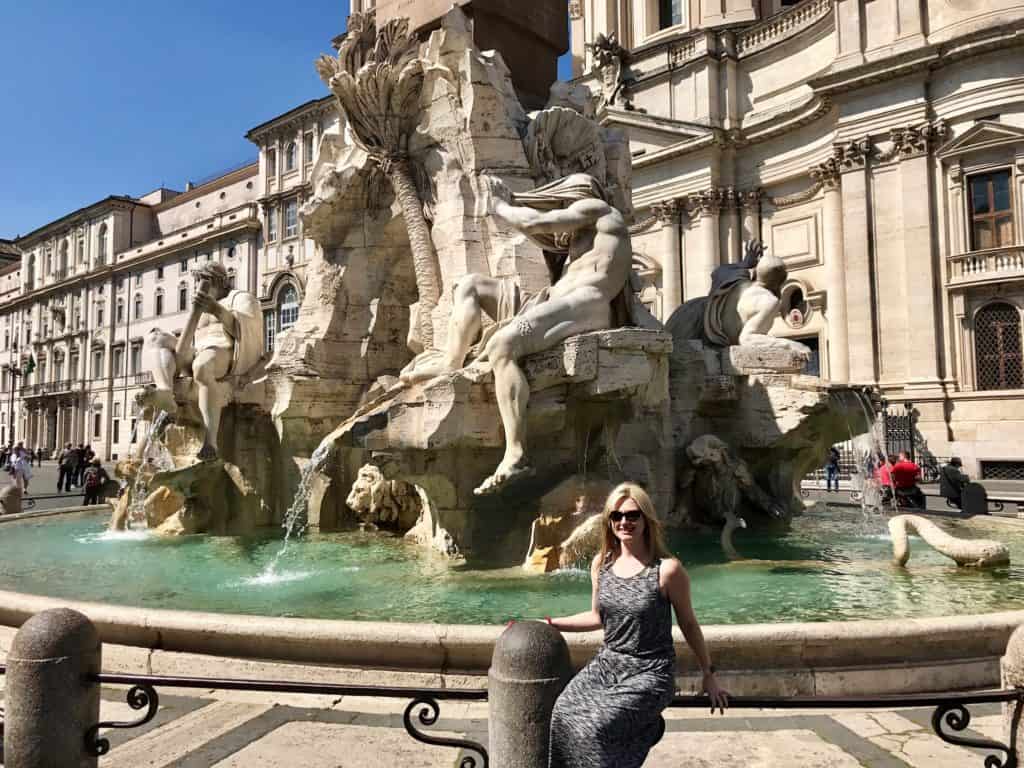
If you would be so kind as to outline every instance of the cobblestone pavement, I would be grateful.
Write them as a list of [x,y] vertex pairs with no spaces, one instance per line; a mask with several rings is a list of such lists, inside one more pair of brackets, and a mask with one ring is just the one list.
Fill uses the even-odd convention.
[[[297,695],[275,696],[187,692],[180,696],[167,689],[161,696],[161,709],[154,723],[135,731],[109,731],[112,752],[100,761],[101,768],[177,767],[182,768],[265,768],[289,766],[316,768],[407,766],[414,768],[438,768],[458,765],[458,750],[420,744],[407,735],[401,721],[406,702],[350,697],[335,699]],[[650,768],[706,768],[733,765],[751,768],[969,768],[984,765],[984,753],[944,744],[930,729],[931,710],[909,709],[894,711],[735,711],[719,717],[692,710],[668,711],[666,734],[644,764]],[[441,719],[432,732],[486,743],[487,703],[441,702]],[[1001,739],[1002,719],[997,706],[973,706],[969,735]],[[124,702],[124,690],[103,690],[102,719],[129,720],[137,715]]]

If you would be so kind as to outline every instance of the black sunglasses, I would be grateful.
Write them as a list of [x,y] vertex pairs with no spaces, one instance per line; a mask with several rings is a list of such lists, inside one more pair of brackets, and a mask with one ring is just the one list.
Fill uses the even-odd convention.
[[611,512],[609,516],[612,522],[619,522],[625,519],[630,522],[638,522],[643,516],[642,512],[633,510],[624,512],[617,510]]

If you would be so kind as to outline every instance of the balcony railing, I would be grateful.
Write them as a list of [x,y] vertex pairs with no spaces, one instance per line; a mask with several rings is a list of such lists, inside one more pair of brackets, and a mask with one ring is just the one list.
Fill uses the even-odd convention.
[[958,285],[998,281],[1007,279],[1024,278],[1024,246],[1013,246],[1013,247],[975,251],[949,257],[950,271],[950,285]]
[[73,391],[78,383],[72,380],[61,380],[57,381],[22,385],[22,397],[35,397],[49,395],[59,394]]

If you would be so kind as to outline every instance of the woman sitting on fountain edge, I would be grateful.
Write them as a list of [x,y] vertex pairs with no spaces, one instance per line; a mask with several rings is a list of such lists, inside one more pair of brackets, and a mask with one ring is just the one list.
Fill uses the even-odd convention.
[[578,632],[604,629],[604,643],[595,658],[570,681],[555,703],[551,724],[550,768],[596,767],[639,768],[665,731],[662,713],[675,696],[675,656],[671,632],[671,608],[703,672],[703,690],[709,694],[712,711],[727,707],[727,693],[719,687],[701,629],[691,605],[689,577],[680,562],[671,556],[664,543],[661,525],[649,495],[636,484],[624,483],[613,489],[605,505],[602,551],[592,562],[592,605],[589,611],[567,617],[546,620],[562,632]]

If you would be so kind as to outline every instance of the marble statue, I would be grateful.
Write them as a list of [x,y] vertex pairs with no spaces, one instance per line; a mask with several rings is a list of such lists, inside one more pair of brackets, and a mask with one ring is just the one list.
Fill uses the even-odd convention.
[[899,515],[890,518],[888,525],[893,544],[893,558],[896,565],[903,567],[909,559],[910,551],[907,529],[914,531],[934,549],[964,567],[990,567],[1010,564],[1010,550],[1002,543],[990,540],[974,540],[955,537],[944,531],[933,522],[921,516],[909,515]]
[[396,529],[404,534],[415,525],[420,515],[421,507],[419,496],[413,484],[400,480],[388,480],[380,468],[372,463],[364,466],[358,471],[356,479],[346,500],[346,504],[357,516],[362,524]]
[[806,362],[810,357],[810,349],[796,342],[771,336],[769,331],[782,306],[780,291],[789,274],[783,259],[765,255],[762,244],[754,240],[747,247],[744,259],[738,263],[721,265],[713,271],[710,295],[687,301],[673,313],[666,325],[676,339],[696,339],[713,346],[724,347],[732,346],[751,347],[788,353]]
[[758,485],[745,462],[734,455],[723,441],[716,436],[707,434],[694,439],[686,448],[686,454],[693,467],[693,474],[689,479],[695,487],[695,496],[708,519],[721,520],[724,524],[721,539],[723,549],[729,558],[736,560],[739,556],[732,544],[732,534],[738,528],[747,528],[746,522],[739,514],[742,503],[747,502],[774,518],[783,518],[786,512],[775,500]]
[[613,32],[609,35],[598,34],[594,42],[585,46],[592,51],[595,67],[600,74],[602,87],[600,107],[615,105],[620,98],[625,109],[634,110],[629,94],[629,88],[637,82],[629,67],[632,58],[630,52],[619,43],[617,34]]
[[608,202],[602,185],[588,174],[574,174],[515,197],[499,179],[488,177],[491,213],[541,246],[550,262],[560,258],[552,285],[529,297],[521,297],[514,281],[470,274],[456,286],[447,348],[442,355],[426,355],[414,361],[401,375],[407,384],[427,380],[462,367],[473,343],[481,332],[484,312],[497,323],[477,360],[488,362],[493,370],[498,406],[506,438],[505,455],[495,472],[474,491],[478,495],[497,493],[511,480],[534,474],[526,456],[526,407],[531,391],[519,362],[522,357],[553,347],[571,336],[614,327],[614,304],[628,286],[632,256],[628,226],[622,214]]
[[256,297],[249,292],[231,289],[226,269],[218,262],[208,262],[194,272],[200,283],[185,327],[178,339],[155,328],[147,336],[144,348],[144,363],[152,372],[154,383],[140,398],[148,408],[173,414],[177,409],[174,396],[174,381],[179,374],[190,374],[195,384],[197,401],[205,432],[198,458],[205,461],[216,458],[221,413],[234,388],[233,381],[251,372],[261,360],[263,339],[262,310]]

